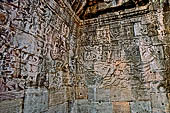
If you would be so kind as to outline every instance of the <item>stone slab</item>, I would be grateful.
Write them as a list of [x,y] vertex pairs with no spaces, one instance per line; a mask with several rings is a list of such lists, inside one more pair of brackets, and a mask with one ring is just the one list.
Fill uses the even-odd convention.
[[112,86],[110,94],[111,96],[111,101],[116,101],[114,102],[119,101],[129,101],[133,100],[132,93],[131,89],[127,88],[123,88],[113,87]]
[[149,101],[137,101],[135,102],[130,102],[131,113],[152,113],[151,104],[151,102]]
[[98,101],[102,101],[109,102],[110,100],[110,94],[111,96],[110,91],[110,89],[101,88],[97,88],[96,95],[96,100]]
[[56,105],[56,106],[49,107],[49,109],[47,113],[67,113],[67,102],[65,103]]
[[77,108],[76,113],[112,113],[112,109],[114,109],[112,107],[112,103],[110,102],[92,102],[85,100],[81,100],[77,101]]
[[39,113],[47,110],[48,108],[48,92],[46,88],[29,88],[27,89],[26,89],[24,101],[24,113]]
[[[113,110],[112,105],[112,103],[110,102],[99,102],[101,103],[97,103],[95,104],[96,112],[97,113],[112,113],[112,108]],[[93,113],[95,112],[91,112],[89,113]]]
[[62,103],[66,102],[66,95],[65,97],[66,94],[65,93],[61,91],[52,90],[50,91],[49,92],[49,106],[55,106],[59,104],[64,104]]
[[129,102],[115,102],[111,103],[113,104],[113,113],[130,113],[130,106]]
[[22,111],[23,99],[17,99],[13,100],[9,100],[1,101],[0,104],[0,113],[22,113]]
[[91,87],[90,87],[88,89],[88,100],[92,101],[96,100],[96,96],[94,95],[96,95],[95,88]]
[[86,100],[78,100],[77,102],[76,100],[77,106],[75,112],[78,113],[89,113],[89,110],[87,110],[91,107],[92,107],[90,103]]
[[170,113],[168,112],[167,112],[169,107],[168,100],[166,93],[152,93],[151,96],[152,101],[153,113]]

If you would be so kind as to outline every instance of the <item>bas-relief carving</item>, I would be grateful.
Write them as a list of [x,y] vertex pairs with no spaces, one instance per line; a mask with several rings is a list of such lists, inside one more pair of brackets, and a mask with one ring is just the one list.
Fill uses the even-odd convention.
[[83,74],[77,74],[76,77],[76,98],[79,99],[87,99],[87,96],[88,92],[86,83],[85,79],[85,75]]
[[86,46],[84,48],[85,52],[84,55],[84,60],[87,61],[100,61],[101,59],[102,52],[102,48],[99,44],[99,46],[92,46],[94,47]]
[[[161,80],[163,79],[162,75],[158,74],[160,70],[163,70],[164,66],[164,64],[162,60],[164,59],[164,54],[162,46],[149,46],[151,45],[148,40],[146,41],[141,40],[140,43],[141,58],[143,63],[143,76],[147,78],[144,79],[148,81],[153,80]],[[145,37],[148,38],[149,40],[149,37]]]
[[120,31],[120,27],[118,26],[119,27],[110,28],[111,41],[112,40],[116,40],[117,38],[117,41],[120,37],[120,33],[119,35]]
[[[96,43],[100,45],[92,45],[91,47],[87,46],[83,47],[86,48],[83,50],[85,54],[84,55],[84,65],[86,65],[86,64],[90,65],[92,64],[88,64],[92,61],[94,62],[94,71],[96,75],[100,76],[103,81],[100,83],[99,87],[103,87],[115,85],[120,85],[120,87],[127,87],[127,85],[129,81],[130,65],[128,62],[128,60],[122,60],[123,56],[123,50],[125,53],[124,52],[125,59],[127,56],[125,55],[129,54],[129,58],[131,55],[134,56],[139,56],[139,52],[138,45],[135,49],[135,46],[128,46],[132,43],[131,41],[133,40],[127,40],[121,41],[124,43],[120,43],[119,39],[118,41],[118,37],[122,38],[120,37],[132,38],[133,34],[133,26],[123,26],[123,28],[119,28],[119,30],[117,28],[119,27],[114,28],[114,27],[105,26],[97,29],[96,30],[96,38],[101,41],[98,43]],[[124,34],[119,33],[118,31],[121,30],[122,30],[124,31],[128,29],[128,32],[124,32]],[[92,48],[97,48],[93,50],[93,55],[91,49]],[[91,59],[88,55],[92,57],[94,59]],[[132,54],[129,53],[133,50]],[[92,68],[89,69],[93,69],[93,66]],[[85,36],[85,35],[86,34],[82,35]],[[113,30],[116,29],[115,31]],[[127,44],[127,48],[126,46]]]
[[64,60],[65,59],[61,57],[66,56],[67,50],[66,45],[67,47],[66,42],[66,38],[65,38],[59,34],[57,33],[58,34],[54,34],[53,37],[52,44],[53,46],[51,52],[50,50],[50,54],[53,60],[58,60],[56,59],[60,60]]
[[[6,1],[2,4],[3,9],[0,15],[0,25],[4,25],[0,27],[0,39],[2,39],[0,42],[1,47],[0,50],[1,55],[0,56],[0,62],[1,66],[0,67],[1,71],[0,84],[0,91],[4,95],[4,92],[10,93],[9,91],[16,91],[24,90],[28,87],[45,87],[58,90],[68,83],[72,80],[69,70],[68,58],[68,46],[69,42],[70,28],[69,24],[58,15],[54,15],[44,1],[10,1],[9,5]],[[4,96],[1,95],[1,99],[11,98],[7,96],[9,95]],[[31,4],[34,2],[36,4]],[[22,97],[21,95],[17,97]],[[11,12],[11,14],[8,13]]]
[[[131,101],[135,99],[138,100],[148,100],[149,96],[145,92],[159,93],[164,91],[163,87],[161,86],[162,82],[165,78],[163,78],[165,68],[164,61],[167,56],[169,56],[168,47],[153,39],[158,35],[157,29],[159,25],[152,24],[152,18],[156,20],[152,14],[147,17],[146,13],[147,23],[140,22],[140,19],[134,19],[135,22],[130,21],[123,23],[118,23],[122,25],[111,24],[102,26],[94,25],[94,27],[84,28],[89,30],[84,31],[82,36],[78,38],[71,35],[73,30],[70,24],[74,24],[74,22],[68,23],[62,19],[67,17],[63,6],[60,11],[55,1],[51,1],[47,4],[43,1],[22,1],[19,6],[18,1],[14,1],[15,6],[7,5],[4,6],[4,10],[0,12],[0,26],[0,38],[3,41],[0,41],[1,48],[0,49],[0,67],[1,71],[0,84],[0,95],[5,92],[14,91],[19,91],[29,87],[46,87],[57,92],[63,90],[65,86],[68,93],[62,92],[70,102],[74,97],[75,92],[75,99],[88,99],[89,87],[97,88],[97,99],[107,99],[113,101]],[[60,103],[64,103],[67,99],[63,101],[61,100],[57,101],[61,97],[61,94],[55,93],[51,93],[49,98],[51,106],[55,106],[56,101]],[[146,105],[150,105],[146,102],[135,106],[132,102],[133,111],[138,112],[137,108],[143,109]],[[108,99],[108,95],[100,95],[100,93],[105,91],[111,93],[111,99]],[[76,74],[74,74],[74,68],[75,63]],[[54,16],[54,12],[58,12],[58,14]],[[129,106],[125,103],[128,107],[126,108],[128,112]],[[97,108],[97,110],[103,110],[103,106],[101,109]],[[119,105],[119,103],[114,103],[114,105]],[[27,95],[26,101],[29,100]],[[11,10],[12,14],[8,14]],[[109,103],[109,110],[111,108]],[[123,113],[125,111],[121,108]],[[99,89],[104,91],[100,92]],[[39,98],[43,98],[40,95]],[[55,97],[57,95],[60,97]]]
[[[148,15],[149,20],[141,21],[137,19],[133,23],[129,24],[123,24],[119,26],[113,24],[108,27],[107,25],[103,27],[99,27],[95,30],[96,32],[96,39],[100,40],[100,42],[96,43],[85,48],[84,53],[89,53],[90,56],[94,56],[90,54],[91,52],[90,47],[100,47],[100,49],[93,50],[95,54],[95,56],[99,55],[101,59],[88,61],[89,57],[83,57],[87,58],[84,63],[84,65],[92,65],[92,67],[88,69],[92,70],[93,74],[89,73],[92,77],[96,84],[97,88],[112,88],[115,86],[122,89],[113,94],[118,94],[123,91],[129,95],[122,101],[141,100],[150,100],[150,92],[154,92],[160,93],[165,91],[162,81],[164,80],[165,61],[165,56],[164,45],[162,41],[156,41],[158,34],[157,30],[157,25],[150,24],[153,19],[156,20],[153,15],[150,19]],[[112,100],[117,101],[121,101],[120,97],[119,95],[117,98],[112,95]],[[88,38],[88,32],[83,35],[91,42],[91,38]],[[137,105],[141,110],[144,109],[142,104],[141,106]],[[138,112],[139,111],[133,108],[134,112]],[[128,90],[124,91],[122,88],[127,88]],[[150,112],[150,108],[146,108],[149,112]],[[117,88],[113,91],[118,90]],[[83,45],[80,46],[83,48]]]
[[164,21],[163,19],[165,26],[165,32],[169,34],[170,32],[170,21],[168,17],[170,16],[170,14],[169,13],[165,13],[164,16]]
[[111,39],[110,38],[110,31],[109,26],[104,26],[106,27],[102,27],[96,30],[96,35],[98,36],[96,36],[98,41],[101,41],[98,43],[102,44],[100,43],[110,43]]
[[130,68],[127,63],[126,63],[122,61],[117,61],[109,64],[105,63],[96,63],[94,67],[94,70],[96,74],[102,76],[102,83],[98,86],[101,87],[117,86],[118,86],[123,88],[128,87],[129,81],[130,76],[128,75],[129,69],[130,71]]

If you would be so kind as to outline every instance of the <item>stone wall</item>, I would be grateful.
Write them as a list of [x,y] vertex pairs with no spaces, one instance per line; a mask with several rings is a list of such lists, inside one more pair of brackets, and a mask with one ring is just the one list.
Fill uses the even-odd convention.
[[[88,19],[82,22],[71,8],[67,0],[0,0],[0,113],[89,113],[169,113],[170,89],[170,38],[170,9],[167,4],[151,3],[138,7],[125,9],[118,11],[99,15],[98,18]],[[71,3],[76,1],[71,0]]]
[[75,91],[74,85],[75,79],[74,53],[76,46],[76,40],[78,33],[79,24],[79,20],[71,9],[69,5],[66,1],[42,0],[1,0],[0,3],[0,113],[58,113],[65,113],[70,111],[71,106],[74,101],[75,96],[73,92]]
[[[78,49],[77,70],[77,74],[83,79],[84,89],[85,95],[84,93],[84,98],[78,98],[77,103],[77,113],[169,113],[169,101],[168,103],[169,95],[169,44],[170,46],[169,39],[169,11],[168,6],[160,6],[160,4],[153,3],[137,8],[129,9],[112,13],[105,14],[97,18],[86,20],[84,21],[84,25],[81,29],[81,37],[78,42]],[[88,98],[85,96],[88,95]]]

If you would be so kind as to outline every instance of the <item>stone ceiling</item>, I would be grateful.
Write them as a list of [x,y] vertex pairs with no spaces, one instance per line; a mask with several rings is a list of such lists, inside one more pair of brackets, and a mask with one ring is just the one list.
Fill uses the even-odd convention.
[[148,1],[150,0],[68,0],[68,1],[70,4],[73,10],[80,18],[81,19],[86,19],[98,17],[100,15],[111,12],[127,9],[136,7],[145,5],[150,2]]

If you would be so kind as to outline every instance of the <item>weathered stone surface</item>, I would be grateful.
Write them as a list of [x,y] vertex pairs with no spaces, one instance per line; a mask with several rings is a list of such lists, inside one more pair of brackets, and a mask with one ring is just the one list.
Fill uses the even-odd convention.
[[113,102],[113,113],[131,113],[130,109],[130,105],[129,102]]
[[0,104],[0,113],[22,113],[22,111],[23,99],[17,99],[13,100],[9,100],[1,101]]
[[50,107],[49,106],[49,110],[45,113],[67,113],[68,110],[67,105],[68,107],[68,103],[62,103],[64,104],[60,104]]
[[87,99],[87,95],[88,93],[87,90],[88,92],[87,88],[83,87],[76,87],[76,99]]
[[116,87],[112,87],[111,90],[110,94],[111,96],[111,101],[130,101],[134,100],[134,98],[132,94],[132,90],[131,89],[123,88]]
[[152,113],[151,102],[149,101],[137,101],[135,102],[130,102],[131,110],[132,113]]
[[[170,81],[170,19],[170,2],[166,0],[159,1],[139,0],[54,0],[0,0],[0,99],[3,112],[44,113],[48,112],[51,113],[116,113],[146,113],[151,111],[156,113],[169,112],[170,107],[169,103]],[[17,102],[17,107],[15,108],[11,104]],[[24,98],[21,109],[20,99]],[[10,105],[10,109],[4,110]]]
[[59,105],[57,104],[62,104],[66,102],[66,93],[65,95],[66,91],[63,89],[62,91],[50,90],[48,94],[49,95],[48,99],[49,97],[48,102],[49,100],[49,106],[48,104],[49,107]]
[[[95,104],[96,108],[96,113],[114,113],[112,111],[113,107],[112,109],[112,103],[110,102],[100,102]],[[94,113],[92,111],[89,113]]]
[[84,100],[78,100],[77,103],[77,109],[75,113],[112,113],[112,108],[113,110],[112,106],[112,103],[110,102],[101,102],[103,101],[97,102],[91,102]]
[[92,108],[94,109],[93,105],[92,107],[91,104],[86,100],[77,100],[76,103],[76,108],[74,112],[77,113],[89,113],[89,109],[93,109]]
[[36,113],[43,112],[48,110],[48,93],[47,89],[43,88],[36,88],[38,89],[34,88],[28,88],[25,93],[24,104],[24,113]]
[[11,92],[1,92],[0,95],[0,101],[6,100],[17,99],[25,97],[24,96],[24,91],[14,91],[16,92],[13,91]]
[[96,99],[97,101],[106,102],[111,102],[111,93],[110,89],[101,88],[97,88],[96,91]]
[[95,86],[93,87],[89,87],[88,90],[88,100],[92,101],[96,101],[96,87]]
[[164,93],[155,93],[157,94],[152,93],[151,96],[152,101],[153,113],[168,113],[169,106],[168,99],[166,98],[168,98],[166,94]]

